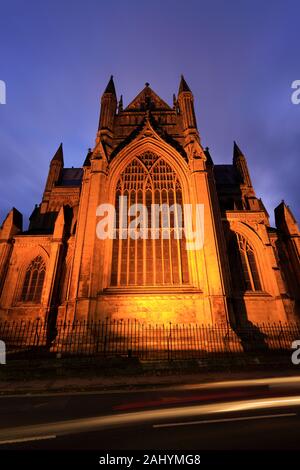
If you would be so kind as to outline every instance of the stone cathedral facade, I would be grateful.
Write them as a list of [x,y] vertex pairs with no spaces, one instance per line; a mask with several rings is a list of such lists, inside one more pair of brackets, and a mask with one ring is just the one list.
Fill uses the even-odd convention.
[[[208,149],[202,147],[196,123],[193,95],[183,76],[172,106],[164,101],[147,85],[126,108],[121,97],[118,102],[112,76],[102,97],[99,124],[94,148],[89,150],[81,168],[65,168],[62,144],[52,159],[41,203],[33,210],[28,230],[22,231],[22,214],[14,208],[9,212],[0,229],[0,320],[40,318],[46,320],[134,319],[151,323],[167,322],[240,325],[250,323],[293,322],[300,319],[300,250],[298,226],[289,207],[283,201],[275,210],[276,229],[270,226],[268,213],[253,188],[245,156],[234,142],[232,164],[215,165]],[[119,226],[120,196],[126,196],[130,204],[142,203],[147,207],[155,204],[202,205],[204,212],[203,235],[204,245],[187,251],[185,237],[176,237],[176,213],[170,214],[167,227],[158,222],[155,238],[135,239],[119,236],[123,228]],[[115,238],[102,239],[97,236],[98,206],[111,203],[116,209]]]

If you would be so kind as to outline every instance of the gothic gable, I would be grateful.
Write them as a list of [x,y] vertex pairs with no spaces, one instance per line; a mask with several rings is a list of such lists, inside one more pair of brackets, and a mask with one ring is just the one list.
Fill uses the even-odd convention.
[[156,110],[171,110],[170,106],[165,102],[150,88],[148,84],[146,84],[145,88],[136,96],[132,102],[128,105],[124,111],[143,111],[147,109]]

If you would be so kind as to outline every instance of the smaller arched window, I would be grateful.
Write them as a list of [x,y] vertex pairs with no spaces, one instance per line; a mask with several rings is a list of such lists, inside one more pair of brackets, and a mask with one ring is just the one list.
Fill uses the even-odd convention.
[[231,269],[235,287],[239,290],[246,291],[258,291],[262,290],[259,273],[255,257],[255,254],[253,249],[246,239],[240,234],[236,234],[232,237],[229,248]]
[[25,276],[22,288],[20,300],[24,302],[31,302],[40,303],[41,299],[42,290],[44,282],[46,267],[44,260],[41,256],[37,256],[28,266],[26,270]]
[[252,248],[247,241],[241,234],[237,234],[237,238],[241,261],[243,274],[246,290],[253,291],[257,291],[261,290],[261,285],[257,266],[254,252]]

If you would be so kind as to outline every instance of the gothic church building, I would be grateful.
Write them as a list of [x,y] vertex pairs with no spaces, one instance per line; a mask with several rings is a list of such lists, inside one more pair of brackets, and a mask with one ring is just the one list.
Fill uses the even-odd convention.
[[[208,149],[202,147],[196,123],[193,95],[183,76],[172,106],[163,101],[147,84],[127,107],[123,107],[122,96],[118,102],[112,76],[102,97],[99,124],[94,148],[89,150],[81,168],[65,168],[62,144],[52,159],[41,203],[33,210],[28,230],[22,231],[22,214],[15,207],[9,212],[0,229],[0,320],[33,319],[40,318],[44,320],[136,319],[148,323],[190,323],[243,325],[249,323],[294,322],[300,319],[300,247],[298,226],[289,207],[283,201],[275,210],[276,229],[270,226],[268,213],[253,188],[245,156],[234,142],[232,164],[215,165]],[[97,208],[103,204],[114,204],[118,217],[120,196],[126,196],[130,203],[157,204],[201,205],[204,209],[204,245],[187,251],[185,239],[176,237],[176,214],[170,214],[168,228],[158,225],[156,238],[147,237],[136,239],[118,236],[102,239],[97,236]],[[121,229],[116,218],[115,234],[120,235]],[[168,232],[168,237],[161,236],[164,230]]]

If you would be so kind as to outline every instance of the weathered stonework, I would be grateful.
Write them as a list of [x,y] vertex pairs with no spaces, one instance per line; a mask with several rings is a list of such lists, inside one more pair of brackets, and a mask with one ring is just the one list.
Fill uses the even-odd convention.
[[[214,165],[209,150],[202,147],[196,123],[193,96],[182,76],[178,94],[171,108],[147,85],[124,110],[122,100],[118,103],[112,78],[102,96],[99,125],[94,148],[90,149],[81,168],[64,168],[62,145],[51,161],[42,201],[32,212],[28,231],[22,231],[22,216],[15,208],[9,213],[0,230],[0,319],[32,319],[36,318],[56,320],[133,319],[148,323],[165,323],[242,324],[298,321],[300,313],[300,238],[298,226],[289,208],[282,202],[275,210],[277,228],[270,227],[268,214],[261,200],[257,198],[251,180],[245,157],[235,143],[232,165]],[[116,191],[135,191],[140,183],[145,198],[148,190],[154,199],[157,189],[162,199],[163,188],[169,191],[168,197],[182,198],[182,203],[204,205],[204,246],[187,252],[179,242],[157,245],[145,242],[130,245],[114,244],[111,239],[100,240],[95,233],[99,217],[95,214],[100,204],[116,204]],[[28,269],[34,259],[40,268],[39,274]],[[144,179],[141,184],[139,178],[142,173]]]

